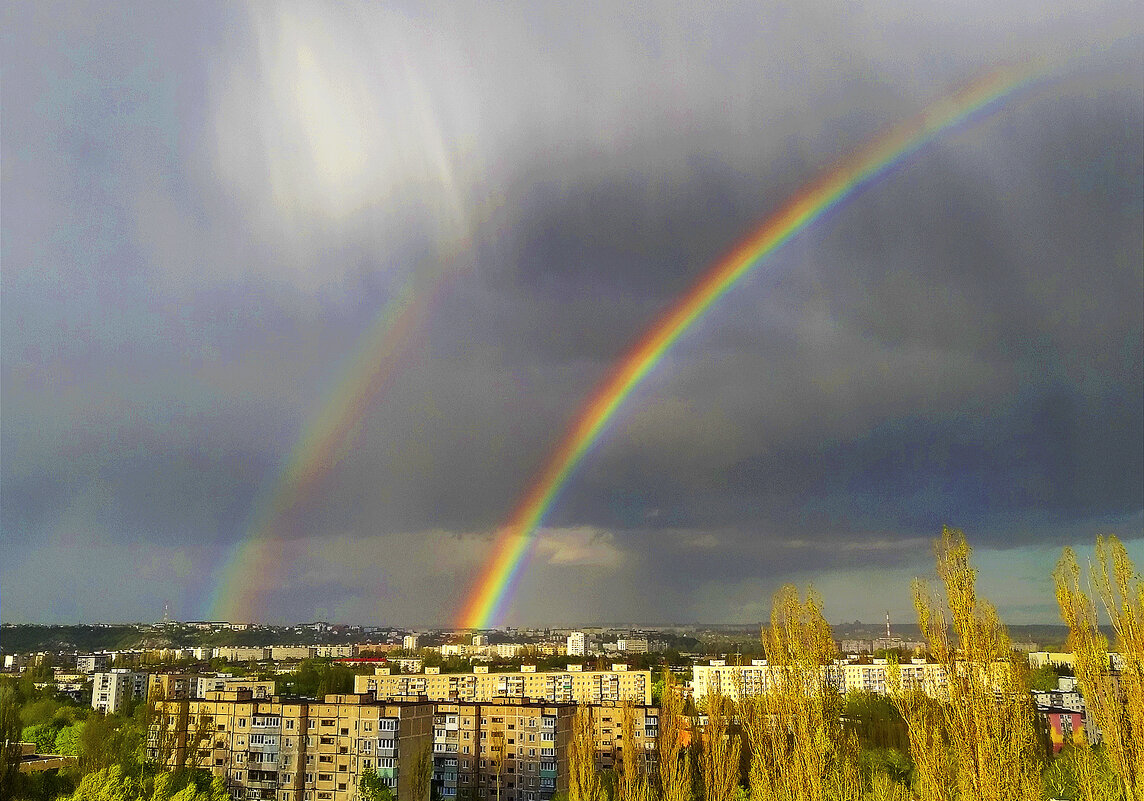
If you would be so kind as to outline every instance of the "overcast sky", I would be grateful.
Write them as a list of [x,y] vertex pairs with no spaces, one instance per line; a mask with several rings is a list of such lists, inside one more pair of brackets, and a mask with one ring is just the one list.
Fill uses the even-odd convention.
[[10,622],[143,620],[208,617],[226,566],[277,492],[294,446],[329,405],[371,326],[394,299],[425,304],[410,331],[391,336],[392,368],[273,527],[284,565],[260,618],[421,625],[454,621],[499,528],[608,368],[708,266],[804,184],[885,130],[1001,63],[1034,63],[1041,79],[943,135],[800,234],[722,299],[628,400],[547,516],[505,621],[516,624],[762,620],[783,581],[820,588],[831,620],[910,618],[909,577],[932,572],[931,542],[946,523],[966,530],[987,592],[1009,622],[1057,622],[1049,574],[1063,544],[1090,549],[1096,533],[1116,532],[1144,565],[1144,27],[1137,2],[750,2],[740,4],[492,3],[9,3],[3,14],[0,354],[0,614]]

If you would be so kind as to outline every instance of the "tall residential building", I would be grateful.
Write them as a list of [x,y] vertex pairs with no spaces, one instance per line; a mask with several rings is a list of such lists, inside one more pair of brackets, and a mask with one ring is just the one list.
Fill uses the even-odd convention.
[[518,699],[498,699],[488,704],[438,703],[434,720],[434,787],[439,797],[497,798],[503,801],[549,801],[557,791],[567,791],[568,751],[575,706],[571,704],[549,704]]
[[486,703],[498,698],[517,698],[544,701],[551,703],[595,703],[630,700],[637,704],[651,705],[651,671],[628,671],[625,666],[615,666],[611,671],[584,671],[577,665],[567,671],[535,672],[532,666],[525,666],[518,672],[483,673],[479,667],[472,673],[443,674],[439,673],[389,675],[386,668],[379,668],[376,675],[360,675],[355,677],[355,693],[373,692],[381,699],[423,694],[431,700]]
[[206,699],[165,700],[157,703],[157,722],[150,728],[148,746],[149,755],[172,768],[202,767],[225,779],[232,798],[283,801],[355,801],[361,772],[372,767],[393,791],[398,801],[414,801],[412,782],[416,761],[432,746],[433,705],[423,700],[376,702],[372,695],[330,695],[321,701],[277,697],[256,699],[250,691],[211,692]]
[[148,674],[121,669],[114,669],[109,672],[98,672],[93,675],[93,686],[91,704],[92,708],[106,714],[122,711],[129,700],[147,698]]
[[586,654],[586,636],[584,632],[580,631],[572,631],[567,638],[567,654],[570,656],[582,656]]
[[403,636],[403,649],[410,652],[414,652],[418,650],[419,646],[419,635],[415,634],[411,634]]
[[[576,705],[503,698],[486,703],[430,702],[421,697],[379,701],[370,694],[330,695],[321,701],[278,697],[258,698],[246,690],[211,693],[206,699],[165,699],[158,702],[148,741],[148,756],[172,768],[203,768],[224,779],[231,798],[276,801],[355,801],[362,771],[375,769],[400,801],[413,801],[412,775],[420,758],[432,754],[432,788],[439,798],[496,799],[500,801],[547,801],[568,788],[568,758]],[[624,704],[606,703],[590,707],[597,745],[596,766],[600,771],[619,764],[624,747],[637,749],[643,771],[652,769],[659,714],[657,707],[629,705],[632,721],[631,742],[624,742]]]

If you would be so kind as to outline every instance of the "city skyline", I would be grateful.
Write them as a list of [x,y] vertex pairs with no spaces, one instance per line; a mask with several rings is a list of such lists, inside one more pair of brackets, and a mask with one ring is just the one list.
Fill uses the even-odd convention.
[[1016,65],[1037,78],[935,136],[779,246],[687,329],[616,410],[552,493],[497,622],[510,626],[606,619],[741,622],[767,619],[773,591],[787,581],[818,588],[829,620],[912,620],[910,578],[933,573],[932,543],[946,524],[966,531],[982,589],[1008,623],[1058,623],[1050,573],[1064,545],[1088,553],[1097,534],[1114,533],[1144,560],[1144,89],[1140,21],[1131,2],[1064,5],[1054,17],[972,1],[955,11],[888,2],[860,8],[729,5],[701,13],[673,6],[521,9],[412,3],[392,8],[207,4],[164,10],[114,3],[89,16],[31,5],[11,10],[4,27],[2,296],[0,300],[0,581],[4,622],[148,621],[167,603],[174,618],[409,623],[458,621],[506,526],[581,411],[642,336],[740,241],[838,163],[982,77]]

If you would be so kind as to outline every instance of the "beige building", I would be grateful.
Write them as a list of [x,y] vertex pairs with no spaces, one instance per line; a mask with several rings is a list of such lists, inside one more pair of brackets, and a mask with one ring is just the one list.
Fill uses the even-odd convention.
[[269,658],[269,649],[265,647],[224,646],[226,647],[217,647],[212,650],[212,658],[222,658],[232,662],[247,661],[261,661]]
[[400,801],[413,801],[412,776],[417,757],[432,745],[433,705],[425,700],[376,702],[372,695],[329,695],[322,702],[278,697],[256,699],[248,690],[211,693],[207,699],[174,700],[159,702],[159,717],[149,733],[148,755],[172,767],[203,767],[224,778],[233,798],[279,801],[355,801],[361,771],[373,767]]
[[501,801],[549,801],[555,792],[567,790],[568,748],[575,708],[573,704],[549,704],[516,698],[498,700],[488,703],[437,703],[434,721],[434,789],[441,798],[450,799],[460,796],[471,798],[497,798]]
[[628,671],[625,666],[615,666],[609,671],[582,671],[578,665],[567,671],[535,672],[534,666],[523,666],[519,672],[482,672],[478,667],[473,673],[443,674],[387,675],[383,673],[355,677],[355,693],[373,692],[380,698],[421,695],[437,701],[453,700],[470,703],[486,703],[498,698],[516,698],[546,701],[552,703],[584,703],[591,704],[629,700],[644,706],[651,704],[651,671]]
[[148,697],[169,699],[204,698],[209,692],[248,690],[257,698],[269,697],[275,694],[275,681],[236,677],[229,675],[205,675],[174,673],[153,673],[148,676]]

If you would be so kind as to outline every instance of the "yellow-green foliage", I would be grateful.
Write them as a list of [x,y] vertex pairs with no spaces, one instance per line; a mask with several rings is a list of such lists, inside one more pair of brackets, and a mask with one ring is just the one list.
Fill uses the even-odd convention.
[[596,747],[591,707],[579,705],[574,718],[569,750],[569,778],[568,801],[605,801],[607,794],[600,777],[595,769],[595,757]]
[[1114,537],[1097,537],[1096,562],[1090,571],[1090,581],[1096,596],[1100,599],[1116,633],[1118,649],[1125,661],[1119,677],[1111,671],[1107,640],[1099,630],[1095,601],[1081,589],[1079,565],[1071,548],[1065,549],[1054,573],[1057,598],[1062,617],[1070,628],[1069,646],[1074,655],[1076,676],[1088,710],[1101,734],[1110,764],[1121,781],[1121,797],[1133,801],[1144,796],[1144,587],[1123,545]]
[[658,759],[658,788],[661,801],[688,801],[691,796],[692,775],[691,762],[683,747],[686,732],[683,725],[684,699],[669,670],[665,670],[656,746]]
[[634,723],[635,715],[633,702],[629,698],[624,700],[621,711],[622,741],[622,756],[617,788],[617,801],[650,801],[650,789],[647,775],[645,754],[635,746],[635,728]]
[[774,685],[767,692],[742,698],[741,717],[751,749],[749,780],[752,801],[821,801],[839,794],[839,771],[855,762],[844,758],[839,696],[827,687],[823,667],[832,661],[836,651],[832,633],[823,615],[821,599],[811,590],[803,602],[796,588],[787,584],[774,597],[770,625],[762,634]]
[[701,757],[701,766],[705,801],[731,801],[739,783],[739,766],[740,751],[739,734],[729,728],[729,717],[734,711],[734,704],[719,694],[707,695],[707,722],[703,729]]
[[[976,571],[969,562],[970,551],[962,532],[946,527],[935,546],[938,577],[942,580],[949,617],[947,626],[946,608],[922,581],[915,581],[914,592],[919,626],[928,642],[931,654],[945,667],[946,679],[941,715],[931,714],[920,700],[898,687],[896,694],[911,734],[911,751],[920,776],[916,790],[922,799],[960,799],[964,801],[1032,801],[1041,799],[1041,764],[1034,711],[1027,683],[1027,669],[1011,649],[1010,641],[993,605],[976,594]],[[944,758],[945,764],[924,764]],[[935,749],[940,756],[926,758]],[[950,628],[956,640],[950,640]],[[954,772],[949,776],[945,765]]]

